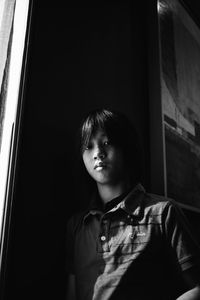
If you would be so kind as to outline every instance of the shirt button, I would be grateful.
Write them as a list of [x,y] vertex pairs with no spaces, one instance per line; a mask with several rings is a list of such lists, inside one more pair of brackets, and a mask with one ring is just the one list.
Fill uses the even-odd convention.
[[106,237],[104,236],[102,236],[100,237],[101,241],[105,241],[106,239]]

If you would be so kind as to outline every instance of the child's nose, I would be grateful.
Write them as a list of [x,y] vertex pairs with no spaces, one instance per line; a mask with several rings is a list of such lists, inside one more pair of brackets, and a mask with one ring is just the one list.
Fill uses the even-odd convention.
[[101,147],[97,147],[94,152],[94,157],[95,161],[97,159],[104,159],[105,157],[105,152],[103,148]]

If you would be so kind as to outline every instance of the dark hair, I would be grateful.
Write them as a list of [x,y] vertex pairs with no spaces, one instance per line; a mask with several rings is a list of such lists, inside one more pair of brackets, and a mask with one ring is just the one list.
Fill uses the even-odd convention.
[[[82,158],[82,154],[84,149],[88,144],[92,135],[99,129],[103,130],[107,135],[112,144],[120,148],[124,156],[127,170],[132,181],[135,183],[140,181],[142,176],[142,153],[138,135],[133,125],[127,117],[123,113],[112,110],[104,109],[95,109],[97,110],[90,111],[82,121],[79,129],[78,146],[79,154],[83,166]],[[92,180],[85,170],[84,175],[85,176],[90,178],[86,179],[92,184],[93,180]]]

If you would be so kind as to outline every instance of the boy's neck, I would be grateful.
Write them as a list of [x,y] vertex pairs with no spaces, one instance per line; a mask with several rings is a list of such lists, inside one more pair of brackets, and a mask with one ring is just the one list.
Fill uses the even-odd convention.
[[99,184],[97,185],[98,189],[99,195],[101,199],[104,204],[108,203],[108,202],[126,192],[130,187],[130,185],[126,182],[122,182],[122,183],[115,185],[101,185]]

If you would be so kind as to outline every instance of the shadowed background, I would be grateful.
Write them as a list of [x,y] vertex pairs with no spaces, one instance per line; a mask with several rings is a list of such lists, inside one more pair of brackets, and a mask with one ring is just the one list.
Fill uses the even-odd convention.
[[[148,89],[148,64],[147,21],[148,9],[144,2],[136,5],[131,1],[125,0],[111,1],[104,2],[67,2],[35,1],[33,15],[24,108],[23,123],[16,188],[13,204],[13,211],[7,280],[6,299],[18,298],[22,299],[64,299],[65,289],[65,225],[67,219],[75,209],[84,205],[83,200],[76,185],[74,166],[76,162],[75,152],[75,137],[79,123],[84,114],[91,109],[104,106],[120,110],[129,116],[139,133],[144,150],[145,168],[144,183],[149,190],[149,122]],[[187,1],[196,18],[200,18],[196,13],[200,10],[198,1]]]

